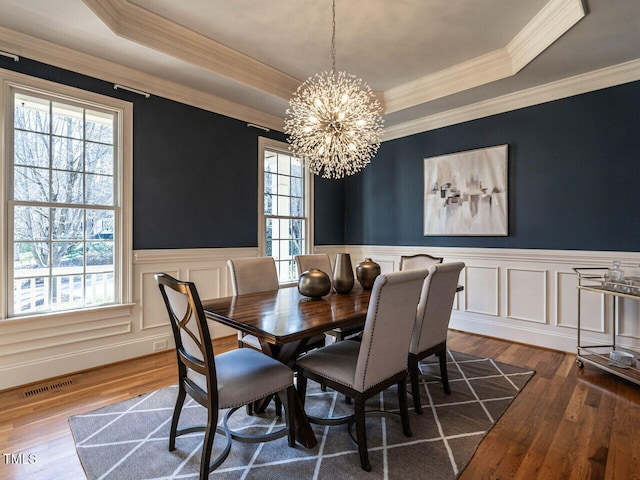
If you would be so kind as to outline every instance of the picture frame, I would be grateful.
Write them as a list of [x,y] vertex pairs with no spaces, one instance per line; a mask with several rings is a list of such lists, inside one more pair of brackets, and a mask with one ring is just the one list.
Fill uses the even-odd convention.
[[431,157],[424,159],[424,236],[508,236],[508,144]]

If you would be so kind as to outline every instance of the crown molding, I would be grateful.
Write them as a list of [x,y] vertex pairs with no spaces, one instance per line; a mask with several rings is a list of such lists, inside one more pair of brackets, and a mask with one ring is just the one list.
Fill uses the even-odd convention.
[[302,82],[297,79],[185,27],[130,2],[126,0],[82,0],[116,35],[230,79],[265,93],[287,100]]
[[384,128],[383,141],[391,140],[493,115],[548,102],[622,84],[640,80],[640,59],[587,73],[539,86],[508,94],[466,106]]
[[100,79],[109,82],[122,84],[182,103],[240,120],[264,126],[282,132],[284,122],[282,118],[248,107],[238,104],[214,95],[173,82],[161,79],[155,76],[46,41],[0,26],[0,49],[44,63]]
[[385,91],[385,113],[391,113],[402,110],[514,75],[552,44],[586,15],[581,0],[551,0],[506,46],[489,53],[443,70]]

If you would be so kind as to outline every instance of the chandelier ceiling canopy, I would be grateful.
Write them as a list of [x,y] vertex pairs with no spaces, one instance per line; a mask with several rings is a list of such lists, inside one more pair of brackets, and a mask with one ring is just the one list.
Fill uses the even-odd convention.
[[346,175],[351,175],[361,170],[368,164],[379,148],[383,123],[381,106],[370,87],[360,78],[345,72],[336,72],[335,61],[336,54],[335,43],[335,0],[333,0],[332,15],[332,68],[330,72],[317,73],[299,86],[290,101],[290,108],[287,109],[284,129],[294,154],[305,161],[312,173],[327,178],[342,178]]

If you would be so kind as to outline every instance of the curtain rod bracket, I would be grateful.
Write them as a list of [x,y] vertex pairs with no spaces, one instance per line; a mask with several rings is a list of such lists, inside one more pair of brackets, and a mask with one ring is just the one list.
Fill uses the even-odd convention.
[[128,91],[144,96],[146,98],[148,98],[152,95],[148,93],[143,91],[128,87],[118,84],[114,84],[114,89],[116,90],[120,89]]

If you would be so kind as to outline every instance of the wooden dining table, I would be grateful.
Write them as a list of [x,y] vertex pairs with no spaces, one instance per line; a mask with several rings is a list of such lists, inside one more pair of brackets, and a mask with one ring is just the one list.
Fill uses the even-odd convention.
[[[247,334],[254,335],[260,339],[263,352],[290,366],[294,364],[296,359],[313,336],[338,328],[349,328],[364,324],[371,292],[356,285],[350,293],[344,294],[331,293],[319,299],[308,298],[299,293],[297,287],[287,287],[272,291],[239,295],[203,301],[202,305],[206,317]],[[317,441],[300,402],[296,396],[297,441],[310,449],[316,445]]]

